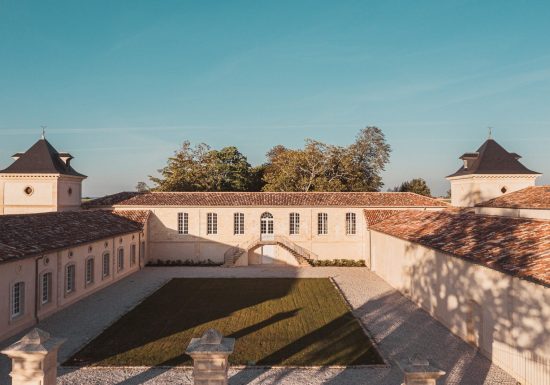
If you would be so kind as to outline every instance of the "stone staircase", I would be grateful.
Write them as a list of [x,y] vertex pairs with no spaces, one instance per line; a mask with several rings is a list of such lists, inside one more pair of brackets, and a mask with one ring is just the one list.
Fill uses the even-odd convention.
[[236,266],[236,262],[244,255],[248,255],[249,250],[261,245],[277,245],[283,248],[289,252],[295,257],[300,266],[310,266],[307,260],[317,260],[318,256],[307,249],[303,248],[284,236],[275,236],[270,239],[262,239],[258,237],[255,237],[242,244],[229,248],[224,254],[224,267],[232,267]]

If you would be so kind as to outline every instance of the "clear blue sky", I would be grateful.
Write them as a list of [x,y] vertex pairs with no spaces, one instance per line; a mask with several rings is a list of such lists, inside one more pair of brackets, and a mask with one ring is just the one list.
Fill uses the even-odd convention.
[[368,124],[382,127],[394,151],[384,176],[385,189],[413,177],[425,177],[434,192],[442,195],[449,187],[444,177],[459,168],[461,153],[475,150],[487,138],[487,126],[493,126],[496,140],[510,151],[519,153],[528,167],[545,174],[538,183],[550,183],[550,2],[546,1],[227,1],[0,1],[0,168],[9,165],[11,153],[25,150],[39,138],[41,125],[48,125],[47,136],[57,149],[73,153],[75,169],[88,175],[83,194],[97,196],[132,188],[164,165],[167,157],[186,139],[219,147],[235,144],[254,165],[263,162],[265,152],[274,145],[301,146],[305,137],[342,145],[352,142],[357,131]]

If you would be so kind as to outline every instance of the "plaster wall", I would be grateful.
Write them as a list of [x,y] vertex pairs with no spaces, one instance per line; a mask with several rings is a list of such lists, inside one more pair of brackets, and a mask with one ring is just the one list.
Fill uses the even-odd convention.
[[[329,207],[325,208],[281,207],[142,207],[134,209],[146,209],[152,212],[148,223],[150,260],[184,260],[203,261],[209,259],[220,264],[224,259],[224,253],[233,246],[244,245],[260,237],[260,218],[263,212],[270,212],[274,218],[274,235],[280,235],[315,253],[322,259],[342,258],[359,260],[365,258],[363,244],[365,236],[365,222],[362,208],[339,208]],[[317,235],[317,216],[319,212],[328,213],[328,235]],[[299,235],[289,235],[289,216],[291,212],[300,213],[300,224]],[[356,214],[356,235],[346,235],[345,226],[345,218],[348,211]],[[178,234],[178,212],[187,213],[189,218],[189,234]],[[244,214],[244,234],[234,235],[234,216],[236,212]],[[207,234],[207,213],[217,213],[217,234]],[[279,255],[284,256],[284,251],[278,251]]]
[[81,205],[82,198],[82,194],[81,190],[82,180],[78,178],[60,177],[58,183],[57,205],[59,206],[59,211],[71,210],[75,210],[80,209]]
[[489,358],[524,384],[541,385],[550,383],[550,288],[511,276],[420,245],[371,230],[371,245],[373,270],[394,287],[403,293],[464,340],[479,347],[480,352]]
[[[479,203],[513,192],[535,185],[535,181],[538,175],[478,175],[469,175],[467,176],[448,178],[451,184],[451,205],[458,207],[471,207]],[[501,192],[504,187],[506,192]]]
[[505,208],[483,207],[476,207],[475,210],[476,214],[513,217],[537,219],[550,220],[550,209],[533,209],[511,208]]
[[[147,239],[139,233],[134,233],[101,240],[71,248],[62,249],[51,253],[0,264],[0,341],[21,331],[35,324],[37,320],[45,318],[63,308],[72,304],[90,294],[139,270],[143,263],[140,264],[140,240]],[[23,314],[12,320],[11,313],[11,289],[16,282],[25,282],[24,307]],[[44,273],[52,273],[52,282],[50,292],[50,300],[46,303],[42,303],[42,293],[41,278]],[[75,264],[75,291],[68,293],[66,289],[66,267],[71,264]],[[91,283],[86,283],[85,274],[85,263],[90,258],[94,259],[93,279]],[[103,269],[102,258],[105,253],[109,253],[110,270],[108,275],[103,276]],[[119,248],[124,248],[124,267],[121,271],[117,267],[117,252]],[[131,264],[130,248],[132,244],[136,244],[136,264]],[[38,302],[34,301],[38,292]]]

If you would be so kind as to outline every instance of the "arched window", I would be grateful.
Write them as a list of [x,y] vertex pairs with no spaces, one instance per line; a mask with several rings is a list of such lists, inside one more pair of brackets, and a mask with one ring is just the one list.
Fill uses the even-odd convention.
[[273,234],[274,232],[274,225],[273,216],[271,213],[265,212],[261,215],[261,234]]
[[110,256],[109,252],[105,252],[103,255],[102,260],[102,273],[103,277],[106,277],[110,275]]
[[66,294],[69,294],[74,292],[76,287],[75,283],[76,275],[76,268],[74,264],[70,264],[66,266],[65,271],[65,290]]
[[94,281],[94,258],[91,256],[86,259],[85,266],[85,284],[88,285],[92,284]]
[[118,249],[117,260],[117,271],[122,271],[124,268],[124,249],[125,248],[121,247]]

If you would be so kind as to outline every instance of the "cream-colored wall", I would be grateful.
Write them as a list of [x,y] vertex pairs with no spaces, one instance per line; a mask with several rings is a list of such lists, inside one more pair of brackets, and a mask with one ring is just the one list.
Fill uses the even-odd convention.
[[[36,316],[40,319],[45,318],[61,309],[74,303],[88,295],[139,270],[139,242],[144,236],[139,232],[101,240],[76,247],[31,258],[0,264],[0,341],[36,323]],[[18,281],[25,281],[25,296],[24,314],[12,320],[10,316],[11,286]],[[35,301],[36,285],[36,270],[39,277],[46,272],[52,272],[52,289],[50,302],[46,304],[41,304],[41,287],[39,283],[39,298],[38,305]],[[76,269],[75,278],[75,291],[71,293],[66,293],[66,278],[65,269],[68,264],[75,264]],[[94,279],[92,283],[86,285],[85,278],[85,261],[90,257],[94,257]],[[102,272],[102,256],[107,250],[110,254],[110,274],[104,278]],[[124,270],[117,271],[117,250],[120,246],[124,248]],[[136,243],[136,261],[135,265],[130,265],[130,247],[132,243]]]
[[506,193],[510,193],[516,191],[535,185],[535,181],[538,175],[468,175],[456,177],[447,178],[451,184],[451,205],[458,207],[471,207],[479,203],[504,195],[501,189],[506,187]]
[[373,269],[376,273],[419,305],[461,338],[479,347],[481,352],[524,384],[541,385],[550,383],[550,288],[513,277],[416,244],[371,230],[371,242]]
[[539,209],[505,208],[483,207],[476,207],[475,210],[476,214],[488,215],[501,216],[516,217],[521,218],[544,219],[546,220],[550,219],[550,209]]
[[[74,210],[80,209],[81,201],[81,189],[82,177],[61,176],[56,174],[0,174],[0,215],[5,214],[22,214]],[[33,190],[32,194],[28,195],[24,190],[30,186]],[[72,189],[72,194],[68,194],[69,187]]]
[[[150,244],[149,253],[151,260],[186,260],[203,261],[209,259],[220,264],[224,259],[224,254],[230,247],[246,244],[260,236],[260,217],[263,212],[270,212],[274,217],[274,234],[284,236],[293,242],[315,253],[322,259],[342,258],[359,260],[364,258],[364,244],[365,222],[362,208],[301,208],[279,207],[264,208],[254,207],[137,207],[133,209],[146,209],[152,212],[148,226]],[[245,235],[233,235],[233,215],[236,211],[245,214]],[[177,231],[177,212],[187,212],[189,216],[189,235],[180,235]],[[328,216],[328,235],[317,235],[317,216],[318,212],[326,212]],[[356,235],[345,235],[345,216],[346,212],[354,212],[356,216]],[[300,214],[300,235],[289,235],[289,215],[292,211]],[[208,212],[218,213],[218,234],[213,235],[206,234]]]

